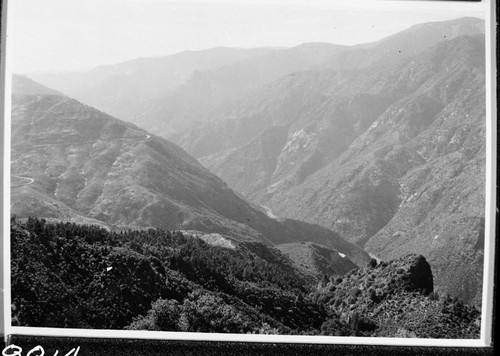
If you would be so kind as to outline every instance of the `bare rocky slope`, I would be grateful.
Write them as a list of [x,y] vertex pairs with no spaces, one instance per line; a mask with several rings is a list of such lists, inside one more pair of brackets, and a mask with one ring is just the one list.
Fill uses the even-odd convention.
[[22,95],[18,92],[13,96],[12,115],[12,160],[11,171],[13,184],[11,205],[12,213],[20,218],[30,216],[104,224],[111,228],[157,227],[173,230],[198,230],[208,233],[221,233],[239,238],[276,243],[300,241],[316,241],[338,250],[360,265],[368,262],[369,256],[363,249],[345,241],[329,230],[312,224],[289,220],[278,221],[267,216],[265,212],[247,202],[180,148],[133,125],[121,121],[65,96],[40,94]]

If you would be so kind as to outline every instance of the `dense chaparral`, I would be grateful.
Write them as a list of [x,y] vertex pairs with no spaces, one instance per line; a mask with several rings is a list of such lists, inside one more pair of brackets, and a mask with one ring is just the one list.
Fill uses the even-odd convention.
[[390,262],[378,262],[374,259],[365,267],[353,269],[345,274],[326,276],[315,284],[293,265],[292,261],[275,249],[262,243],[258,246],[235,241],[232,248],[209,244],[201,238],[192,235],[155,229],[111,232],[99,226],[70,223],[53,223],[33,218],[21,221],[11,218],[13,321],[15,325],[77,328],[246,333],[359,336],[454,338],[478,338],[481,312],[456,298],[441,296],[434,292],[431,268],[423,256],[409,255]]

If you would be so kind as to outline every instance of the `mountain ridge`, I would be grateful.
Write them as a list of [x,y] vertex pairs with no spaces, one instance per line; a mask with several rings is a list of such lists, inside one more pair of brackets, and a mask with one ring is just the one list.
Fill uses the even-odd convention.
[[[352,242],[367,246],[368,251],[382,258],[396,258],[399,254],[419,248],[435,267],[437,289],[447,290],[479,305],[481,298],[482,251],[474,248],[484,236],[480,236],[481,220],[484,216],[484,168],[485,143],[484,108],[484,35],[470,35],[443,41],[415,56],[406,58],[396,66],[340,70],[321,70],[298,73],[280,79],[259,94],[249,97],[228,109],[225,121],[204,126],[175,138],[176,142],[198,157],[200,161],[246,197],[271,209],[275,216],[312,222],[333,230]],[[458,268],[460,258],[452,256],[451,251],[460,247],[464,249],[463,259],[469,261],[468,267]],[[420,203],[441,218],[432,219],[417,207]],[[412,203],[402,199],[409,196],[408,189],[418,190]],[[416,209],[429,224],[413,218],[412,209]],[[433,200],[419,193],[425,187],[433,192]],[[464,285],[458,280],[460,273],[470,276]],[[445,206],[458,208],[461,204],[470,208],[452,211]],[[446,225],[450,233],[443,234],[445,227],[438,228],[439,221]],[[452,178],[459,189],[453,188],[450,181],[441,177]],[[441,196],[433,185],[448,193]],[[441,236],[443,242],[431,241],[437,235]],[[465,237],[456,240],[450,231]],[[444,209],[434,210],[441,200]],[[406,238],[397,240],[398,234]]]
[[[298,218],[327,226],[361,245],[367,245],[368,251],[384,258],[393,258],[403,251],[416,250],[423,252],[435,268],[437,285],[466,299],[480,303],[481,289],[482,251],[474,247],[485,237],[480,233],[484,217],[484,173],[485,151],[484,73],[481,66],[470,65],[464,70],[450,69],[450,74],[423,86],[423,90],[412,97],[389,109],[339,158],[307,178],[302,187],[292,188],[293,196],[277,202],[284,197],[273,196],[274,202],[266,202],[278,215]],[[457,268],[460,258],[452,256],[454,250],[461,250],[469,263]],[[466,44],[474,44],[469,53],[481,53],[481,47],[475,47],[479,42],[466,39]],[[471,275],[465,284],[459,281],[459,274]],[[436,244],[440,235],[447,248],[443,249]],[[293,207],[285,203],[289,198],[297,202]],[[374,220],[361,223],[363,216]],[[465,55],[456,57],[458,62],[466,59]],[[329,218],[333,215],[337,217],[335,224]],[[430,195],[422,194],[427,188]],[[289,210],[286,214],[279,206]],[[437,237],[431,243],[430,236]],[[461,237],[457,240],[453,232]],[[356,241],[352,236],[360,236]]]
[[327,56],[345,47],[321,43],[317,43],[288,48],[268,48],[242,49],[222,47],[196,51],[186,51],[168,56],[130,60],[119,64],[99,66],[85,72],[50,74],[31,73],[31,77],[38,82],[57,89],[67,95],[106,112],[111,115],[139,125],[146,129],[160,133],[166,138],[171,132],[166,128],[186,129],[184,122],[188,114],[190,124],[195,123],[199,115],[219,104],[228,102],[245,94],[279,75],[322,62]]
[[365,263],[369,257],[363,250],[348,243],[326,229],[305,223],[288,220],[279,221],[268,217],[265,212],[244,200],[179,147],[161,138],[69,98],[58,95],[14,95],[12,109],[12,154],[11,175],[22,182],[13,187],[11,206],[13,214],[19,217],[34,216],[52,218],[65,217],[81,221],[100,221],[106,223],[110,228],[150,226],[172,229],[198,230],[235,236],[241,239],[256,239],[274,243],[310,239],[335,247],[349,255],[358,263]]

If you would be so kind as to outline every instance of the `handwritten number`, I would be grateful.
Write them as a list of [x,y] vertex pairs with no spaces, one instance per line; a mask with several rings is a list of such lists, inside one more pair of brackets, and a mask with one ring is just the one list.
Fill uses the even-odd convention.
[[79,345],[76,349],[74,348],[69,351],[65,356],[69,356],[72,352],[76,352],[74,354],[74,356],[78,356],[77,355],[80,349]]
[[[42,346],[39,345],[35,347],[28,352],[27,356],[29,356],[38,351],[41,353],[36,355],[37,356],[44,356],[45,352]],[[34,354],[33,356],[35,356]]]
[[[22,348],[16,345],[12,344],[4,348],[2,352],[2,356],[22,356]],[[45,352],[42,346],[39,345],[30,350],[26,356],[44,356]],[[69,356],[73,353],[73,356],[77,356],[80,349],[80,346],[76,347],[78,348],[74,348],[69,351],[65,356]],[[56,350],[56,351],[53,356],[57,356],[59,354],[59,350]],[[35,354],[38,350],[39,353]]]
[[[2,351],[2,355],[5,356],[21,356],[22,352],[22,348],[13,344],[8,346]],[[11,353],[6,353],[9,352]]]

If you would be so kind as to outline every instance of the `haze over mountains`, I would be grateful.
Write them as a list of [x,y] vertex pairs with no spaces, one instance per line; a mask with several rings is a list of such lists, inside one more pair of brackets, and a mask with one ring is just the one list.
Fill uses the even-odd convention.
[[190,127],[195,123],[203,122],[207,112],[217,107],[223,106],[246,95],[285,74],[310,68],[323,62],[332,55],[346,47],[323,43],[311,43],[292,48],[267,48],[249,49],[217,48],[201,51],[186,51],[172,56],[140,59],[119,64],[99,67],[87,72],[30,74],[33,79],[50,87],[55,88],[70,96],[119,118],[129,121],[151,131],[167,137]]
[[[160,138],[63,96],[23,96],[15,99],[13,107],[13,172],[21,177],[36,171],[37,182],[20,188],[15,194],[38,195],[40,210],[83,216],[113,224],[190,229],[258,238],[279,243],[297,243],[281,249],[298,260],[318,253],[316,246],[299,242],[314,241],[343,253],[338,244],[345,239],[384,259],[395,258],[410,252],[424,254],[433,268],[436,289],[476,303],[480,303],[483,260],[485,147],[484,21],[470,17],[450,21],[418,25],[377,42],[349,47],[326,44],[307,44],[290,49],[268,48],[249,50],[220,48],[100,67],[85,73],[32,75],[40,83],[172,140],[210,169],[210,173],[180,148]],[[350,244],[342,248],[358,253],[358,262],[366,261],[361,248]],[[43,146],[50,142],[65,138],[64,145]],[[37,150],[14,151],[17,144]],[[28,214],[28,207],[18,203],[17,210]],[[59,120],[71,113],[73,120]]]
[[199,51],[187,51],[164,57],[142,58],[113,65],[100,66],[87,71],[52,73],[30,73],[30,78],[116,117],[133,123],[167,138],[185,129],[206,121],[220,120],[219,114],[211,111],[225,106],[259,89],[284,75],[325,65],[337,68],[357,68],[380,64],[394,64],[406,57],[414,55],[444,39],[451,39],[464,34],[475,34],[484,32],[484,22],[475,18],[466,18],[457,20],[418,25],[377,42],[353,46],[343,46],[325,43],[306,43],[293,48],[267,48],[243,49],[222,47]]

